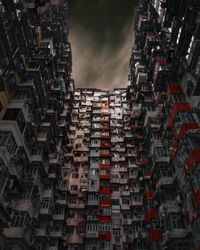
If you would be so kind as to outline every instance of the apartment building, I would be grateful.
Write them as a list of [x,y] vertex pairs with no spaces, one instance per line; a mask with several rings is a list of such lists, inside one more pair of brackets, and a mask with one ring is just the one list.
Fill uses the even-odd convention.
[[71,48],[68,39],[68,5],[66,1],[24,1],[1,0],[0,5],[0,27],[1,31],[0,40],[0,177],[0,249],[16,249],[20,250],[35,249],[39,250],[48,249],[67,249],[65,240],[66,220],[68,208],[66,201],[67,193],[65,189],[66,183],[65,173],[68,165],[64,162],[64,155],[69,141],[68,134],[74,89],[74,85],[71,75]]
[[199,234],[199,181],[198,177],[199,153],[200,146],[199,141],[199,110],[200,106],[199,59],[198,47],[199,35],[199,12],[200,8],[199,1],[140,1],[135,14],[135,22],[134,26],[135,36],[130,63],[129,85],[127,89],[127,97],[129,101],[131,114],[131,125],[136,152],[137,178],[133,184],[139,188],[139,196],[142,201],[140,213],[143,218],[138,225],[134,220],[132,226],[136,234],[132,234],[132,243],[133,249],[178,249],[200,249]]
[[68,38],[68,1],[61,0],[43,1],[25,1],[1,0],[0,6],[0,177],[0,249],[5,250],[128,250],[200,250],[200,127],[200,73],[199,38],[200,2],[196,0],[151,0],[140,0],[135,12],[134,37],[130,61],[130,71],[127,88],[117,88],[112,91],[92,88],[75,88],[72,76],[72,63],[71,48]]

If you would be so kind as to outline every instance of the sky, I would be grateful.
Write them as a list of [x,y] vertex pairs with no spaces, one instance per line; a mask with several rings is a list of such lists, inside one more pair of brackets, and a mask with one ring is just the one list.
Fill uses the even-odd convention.
[[133,18],[134,8],[137,4],[137,0],[70,0],[70,40],[72,48],[72,52],[73,68],[72,75],[75,81],[75,87],[99,88],[112,90],[118,87],[125,87],[128,81],[129,67],[129,61],[131,52],[133,37]]

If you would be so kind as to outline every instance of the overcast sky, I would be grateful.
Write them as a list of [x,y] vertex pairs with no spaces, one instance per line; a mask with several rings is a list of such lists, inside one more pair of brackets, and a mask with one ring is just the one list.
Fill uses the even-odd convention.
[[129,59],[130,59],[133,36],[132,30],[133,22],[133,16],[134,8],[137,3],[137,0],[70,0],[70,41],[72,46],[73,68],[72,74],[75,81],[76,87],[93,87],[112,90],[116,87],[125,87],[127,84],[129,69]]

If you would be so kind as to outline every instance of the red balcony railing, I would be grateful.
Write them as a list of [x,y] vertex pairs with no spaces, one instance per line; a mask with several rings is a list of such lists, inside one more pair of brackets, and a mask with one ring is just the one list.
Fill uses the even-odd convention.
[[99,232],[98,238],[99,240],[103,240],[110,241],[111,239],[111,232],[107,231],[105,232]]
[[145,193],[147,201],[148,200],[152,200],[153,198],[153,192],[151,191],[146,191]]
[[99,202],[99,206],[103,208],[106,208],[110,207],[111,204],[110,199],[106,199],[108,200],[100,200]]
[[110,153],[109,152],[107,153],[100,153],[100,157],[110,157]]
[[155,241],[162,240],[162,231],[159,229],[155,230],[150,230],[149,233],[149,241],[152,242],[150,241]]
[[189,103],[185,102],[180,102],[182,103],[175,103],[172,108],[168,119],[167,122],[168,127],[171,127],[173,125],[173,121],[175,117],[178,112],[191,112],[192,110],[192,109]]
[[154,209],[152,209],[154,208],[150,209],[146,212],[146,216],[145,219],[147,223],[151,220],[155,220],[158,216],[158,212]]
[[200,202],[200,187],[195,193],[195,205],[196,207],[199,206]]
[[100,129],[103,130],[109,130],[110,129],[109,126],[101,126]]
[[181,87],[179,86],[178,86],[172,85],[174,86],[169,86],[167,92],[167,96],[174,94],[183,94],[183,91]]
[[144,147],[140,146],[137,148],[137,152],[140,153],[144,152]]
[[105,170],[109,169],[110,168],[110,164],[108,163],[101,163],[100,165],[100,169]]
[[190,154],[186,162],[186,164],[185,169],[186,173],[191,173],[193,170],[193,168],[196,163],[200,163],[200,149],[194,149]]
[[102,194],[110,194],[111,192],[111,191],[110,187],[100,187],[99,189],[99,193]]
[[196,123],[183,123],[180,128],[177,134],[175,134],[176,139],[179,140],[184,138],[187,132],[187,131],[197,129],[199,129],[199,125]]
[[144,160],[140,160],[136,161],[136,164],[142,166],[144,166],[148,164],[149,162],[149,160],[147,159],[142,159]]
[[110,147],[110,144],[108,143],[101,143],[101,145],[99,146],[106,148]]
[[108,134],[101,134],[100,138],[107,138],[107,139],[111,136]]
[[110,175],[100,175],[100,182],[101,180],[108,181],[110,180]]
[[111,218],[108,216],[100,216],[99,218],[99,222],[104,223],[111,223]]

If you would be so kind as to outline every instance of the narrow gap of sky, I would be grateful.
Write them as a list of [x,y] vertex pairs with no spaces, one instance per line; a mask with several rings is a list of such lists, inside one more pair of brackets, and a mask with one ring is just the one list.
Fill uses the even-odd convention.
[[133,38],[133,17],[134,9],[138,2],[137,0],[70,0],[70,40],[72,48],[73,68],[73,79],[74,77],[76,87],[99,88],[113,90],[113,88],[124,87],[127,85],[129,69],[129,62]]

